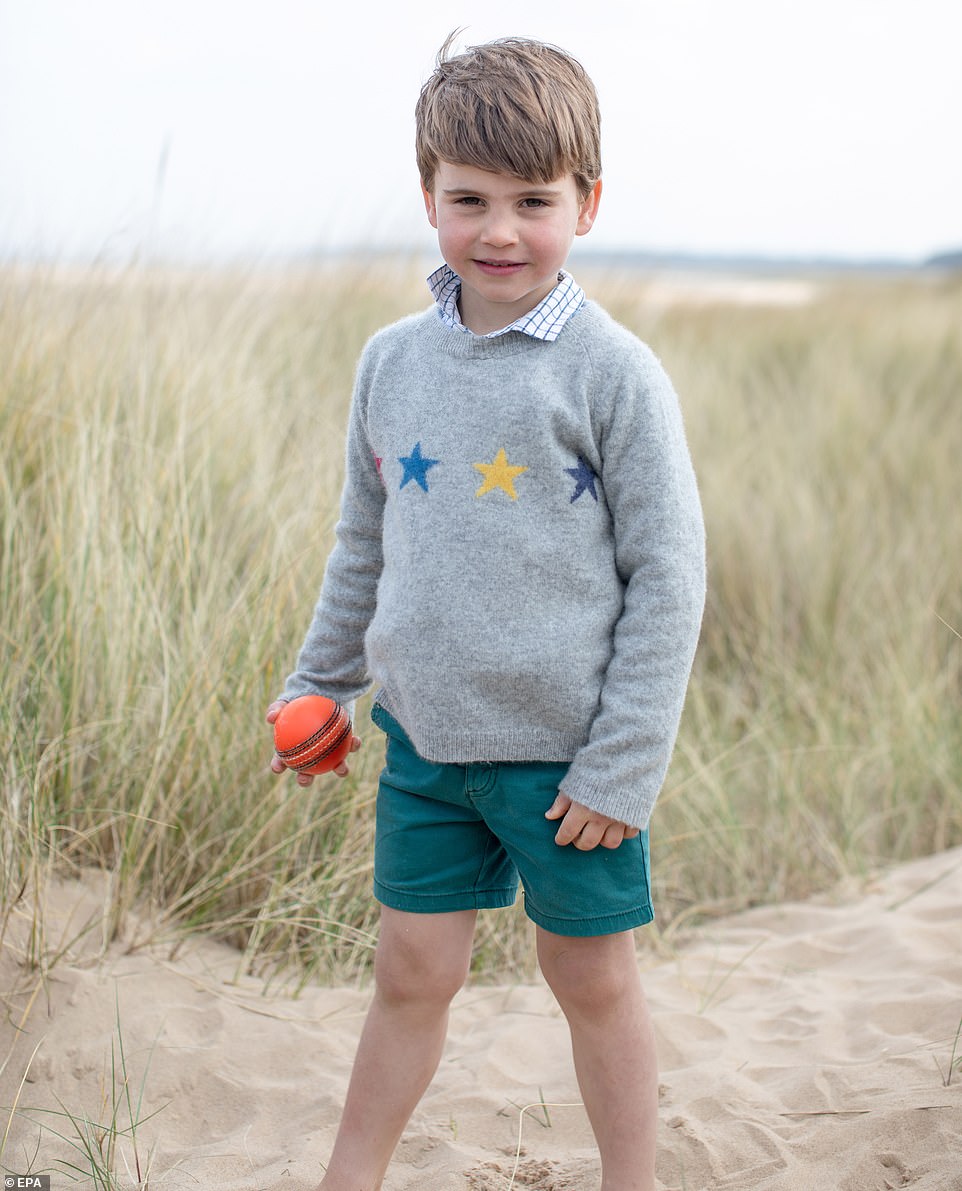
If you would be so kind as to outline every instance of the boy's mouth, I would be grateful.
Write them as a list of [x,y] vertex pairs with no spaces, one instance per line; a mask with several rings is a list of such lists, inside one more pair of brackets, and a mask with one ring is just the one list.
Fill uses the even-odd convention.
[[524,262],[480,259],[475,259],[474,264],[481,269],[487,272],[504,274],[513,271],[521,270],[524,266]]

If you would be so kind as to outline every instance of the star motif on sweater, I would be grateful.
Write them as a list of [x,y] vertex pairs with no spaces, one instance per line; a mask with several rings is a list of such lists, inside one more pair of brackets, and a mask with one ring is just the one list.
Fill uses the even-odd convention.
[[477,490],[476,497],[480,497],[499,488],[503,490],[512,500],[517,500],[517,494],[514,487],[513,479],[529,469],[525,466],[513,466],[508,463],[505,450],[501,448],[498,452],[493,462],[489,464],[477,463],[472,464],[485,477],[481,487]]
[[577,467],[564,469],[566,473],[574,479],[576,484],[574,492],[570,499],[570,503],[574,503],[584,492],[588,492],[597,503],[598,497],[595,485],[598,476],[583,457],[579,456]]
[[429,491],[427,476],[429,469],[438,464],[440,460],[427,458],[422,455],[421,444],[419,440],[408,457],[398,457],[403,469],[400,486],[401,490],[412,480],[418,484],[425,493]]

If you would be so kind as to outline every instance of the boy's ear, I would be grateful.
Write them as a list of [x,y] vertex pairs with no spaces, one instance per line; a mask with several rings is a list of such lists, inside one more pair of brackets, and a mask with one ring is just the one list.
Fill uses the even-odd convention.
[[435,201],[432,192],[422,185],[421,187],[427,216],[431,226],[437,229],[438,225],[437,220],[437,210]]
[[602,180],[598,178],[588,195],[583,201],[580,210],[575,235],[585,235],[591,228],[596,218],[602,191]]

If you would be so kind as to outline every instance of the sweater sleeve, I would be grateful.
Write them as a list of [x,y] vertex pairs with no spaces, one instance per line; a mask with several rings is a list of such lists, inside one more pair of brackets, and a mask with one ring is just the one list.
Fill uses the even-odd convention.
[[573,800],[630,826],[646,827],[666,774],[676,737],[701,623],[705,594],[705,544],[701,507],[677,398],[664,370],[649,349],[638,342],[633,368],[616,374],[602,363],[597,369],[600,391],[605,395],[598,432],[603,462],[602,484],[612,517],[616,565],[624,587],[623,608],[614,630],[611,655],[588,740],[575,756],[560,790]]
[[369,442],[366,425],[367,396],[374,367],[370,345],[359,363],[348,427],[345,478],[335,544],[328,560],[319,596],[308,631],[298,656],[294,672],[288,677],[281,698],[288,700],[307,694],[325,694],[348,708],[353,719],[353,701],[369,687],[371,681],[365,662],[364,637],[375,610],[377,588],[382,566],[382,531],[384,492],[378,465]]

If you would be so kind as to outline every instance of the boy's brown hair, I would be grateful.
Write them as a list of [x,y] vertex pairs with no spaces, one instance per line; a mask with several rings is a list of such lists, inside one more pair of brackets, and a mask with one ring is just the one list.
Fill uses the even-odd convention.
[[470,48],[455,57],[448,56],[458,30],[449,36],[439,52],[435,71],[422,88],[416,107],[416,155],[423,186],[430,192],[439,160],[509,174],[528,181],[546,183],[572,173],[583,200],[601,175],[600,142],[600,112],[595,88],[581,64],[564,51],[548,44],[521,38],[506,38]]

